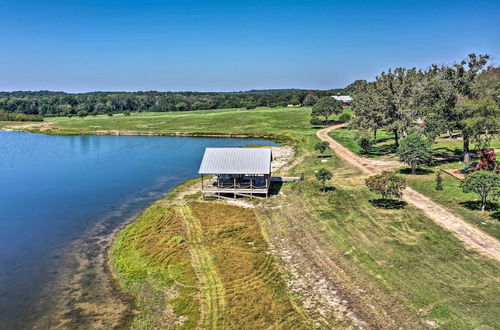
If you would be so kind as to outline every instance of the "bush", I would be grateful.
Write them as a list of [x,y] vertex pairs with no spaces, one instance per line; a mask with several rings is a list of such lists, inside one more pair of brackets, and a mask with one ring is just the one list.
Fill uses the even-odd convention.
[[442,172],[438,172],[436,175],[436,183],[435,190],[443,190],[443,179],[441,173]]
[[124,111],[123,114],[125,116],[130,116],[131,114],[131,112],[129,111]]
[[323,123],[323,121],[317,117],[312,117],[310,121],[310,124],[315,126],[322,125]]
[[339,117],[339,121],[342,123],[346,123],[350,121],[352,117],[349,113],[342,113]]
[[365,180],[366,185],[370,191],[375,192],[381,194],[382,199],[386,200],[390,197],[400,198],[404,189],[406,188],[406,179],[402,177],[397,175],[393,172],[385,171],[380,174],[371,176]]
[[368,137],[364,135],[361,135],[363,136],[358,137],[357,141],[358,145],[362,150],[364,154],[370,153],[368,152],[370,151],[372,144],[372,140]]
[[79,116],[81,118],[88,116],[88,112],[84,110],[80,110],[79,112],[78,110],[77,116]]

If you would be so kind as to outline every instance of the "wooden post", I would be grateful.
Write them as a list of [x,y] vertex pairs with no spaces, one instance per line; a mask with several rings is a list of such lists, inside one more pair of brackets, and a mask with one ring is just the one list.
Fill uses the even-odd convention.
[[236,176],[233,176],[234,191],[234,199],[236,199]]
[[204,199],[203,190],[203,174],[201,174],[201,193],[202,199]]

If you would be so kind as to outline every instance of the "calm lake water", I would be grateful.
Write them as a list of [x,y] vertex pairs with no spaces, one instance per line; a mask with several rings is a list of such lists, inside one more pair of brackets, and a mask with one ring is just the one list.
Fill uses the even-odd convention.
[[187,179],[195,176],[205,147],[228,146],[242,146],[248,144],[261,144],[274,145],[273,142],[255,139],[171,137],[113,136],[50,136],[35,134],[0,131],[0,328],[18,328],[28,326],[28,316],[35,319],[42,289],[50,286],[51,280],[57,273],[57,260],[61,258],[61,253],[73,240],[78,239],[91,227],[104,219],[116,227],[177,185]]

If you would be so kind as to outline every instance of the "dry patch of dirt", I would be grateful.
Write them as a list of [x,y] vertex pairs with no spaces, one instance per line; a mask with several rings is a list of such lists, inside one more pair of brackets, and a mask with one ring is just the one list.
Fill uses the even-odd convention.
[[39,122],[33,123],[28,123],[18,124],[12,125],[8,125],[3,128],[4,130],[11,131],[23,131],[36,130],[42,132],[50,130],[53,128],[53,122]]

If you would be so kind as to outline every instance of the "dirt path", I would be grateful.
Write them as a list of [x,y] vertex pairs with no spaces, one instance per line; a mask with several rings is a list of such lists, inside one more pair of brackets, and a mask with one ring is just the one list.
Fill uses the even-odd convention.
[[191,262],[199,278],[203,294],[201,305],[202,316],[200,321],[199,328],[208,329],[218,329],[223,328],[223,318],[225,307],[225,297],[224,287],[221,279],[214,264],[211,256],[207,248],[203,245],[202,240],[203,231],[199,220],[193,216],[189,206],[179,206],[179,209],[184,218],[187,231],[191,257]]
[[[422,210],[426,215],[438,224],[451,232],[468,246],[473,248],[486,255],[500,261],[500,242],[496,239],[486,234],[474,226],[449,211],[443,206],[435,202],[409,187],[404,192],[403,199],[407,202]],[[331,149],[340,157],[351,163],[369,175],[377,174],[384,170],[389,170],[403,165],[396,161],[371,160],[359,156],[355,154],[330,137],[328,133],[333,130],[346,126],[344,124],[328,127],[317,132],[317,136],[322,140],[328,142]]]

